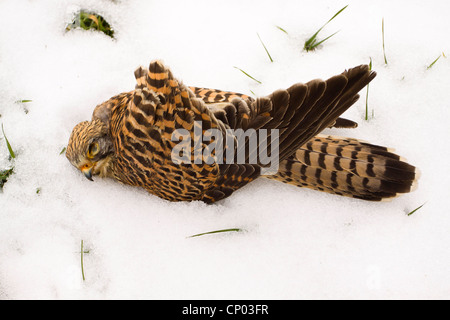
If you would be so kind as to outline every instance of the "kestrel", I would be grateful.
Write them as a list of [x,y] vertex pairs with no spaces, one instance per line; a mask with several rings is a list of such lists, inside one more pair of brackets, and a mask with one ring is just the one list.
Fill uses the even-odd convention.
[[[319,80],[296,84],[285,90],[278,90],[265,97],[254,99],[246,95],[212,89],[189,87],[173,77],[172,73],[161,61],[151,61],[148,69],[140,67],[135,72],[137,83],[135,90],[117,95],[95,107],[91,121],[82,122],[75,126],[68,143],[66,155],[70,162],[90,180],[95,175],[113,178],[125,184],[142,187],[152,194],[171,201],[186,201],[199,200],[210,203],[226,198],[239,188],[260,177],[272,179],[293,185],[366,200],[378,201],[411,191],[417,176],[416,169],[385,147],[369,144],[356,139],[319,135],[327,127],[356,127],[357,123],[338,117],[359,99],[358,92],[368,84],[376,75],[366,64],[348,70],[325,81]],[[270,132],[265,136],[259,135],[259,142],[264,141],[267,153],[276,144],[278,171],[268,175],[261,175],[268,165],[261,160],[253,161],[251,156],[257,154],[261,144],[255,145],[248,136],[239,141],[228,132],[240,129],[244,131]],[[173,158],[174,151],[180,141],[189,141],[188,154],[184,153],[183,163]],[[211,129],[230,139],[221,144],[217,136],[211,137]],[[177,140],[173,137],[180,132],[186,134]],[[207,158],[201,150],[212,150]],[[220,153],[226,155],[222,161],[217,161]],[[246,155],[238,162],[239,152]],[[203,139],[196,137],[195,132],[200,133]]]

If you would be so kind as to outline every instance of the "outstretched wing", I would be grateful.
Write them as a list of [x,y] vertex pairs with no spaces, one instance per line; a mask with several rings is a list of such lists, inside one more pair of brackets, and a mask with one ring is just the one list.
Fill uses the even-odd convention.
[[[321,80],[314,80],[304,84],[296,84],[285,90],[279,90],[264,98],[253,99],[249,98],[245,99],[237,94],[222,92],[215,94],[202,95],[206,89],[193,89],[205,101],[219,101],[220,103],[210,104],[209,107],[217,119],[224,123],[228,128],[245,130],[250,129],[277,129],[280,138],[274,143],[278,143],[279,161],[286,159],[297,151],[297,149],[326,128],[331,126],[348,127],[354,127],[355,123],[349,120],[338,118],[341,114],[357,101],[359,97],[357,93],[373,79],[376,74],[370,71],[368,66],[363,65],[344,72],[325,81]],[[247,139],[245,145],[238,146],[238,150],[246,152],[246,163],[238,168],[232,166],[232,175],[224,173],[216,185],[219,190],[224,187],[234,190],[257,178],[260,174],[262,163],[253,164],[249,163],[249,156],[258,152],[258,150],[252,150]],[[266,145],[269,150],[271,138],[270,132],[266,134]],[[235,96],[232,100],[224,98],[229,97]]]
[[[208,88],[194,87],[192,86],[188,88],[193,92],[196,97],[200,99],[207,104],[209,108],[213,111],[214,115],[219,119],[219,118],[225,122],[229,120],[226,112],[225,114],[223,108],[235,98],[240,98],[246,101],[248,104],[254,101],[255,99],[249,96],[244,94],[216,89]],[[334,123],[330,125],[330,128],[355,128],[359,125],[357,123],[351,120],[339,117]]]
[[314,80],[304,84],[298,83],[285,90],[278,90],[265,98],[251,99],[235,98],[225,104],[211,104],[210,108],[216,117],[233,129],[279,129],[279,144],[280,160],[287,158],[294,153],[297,149],[326,128],[331,126],[348,127],[354,127],[357,123],[338,117],[359,99],[358,92],[364,87],[376,76],[375,72],[370,71],[368,65],[363,65],[344,72],[325,81],[321,80]]

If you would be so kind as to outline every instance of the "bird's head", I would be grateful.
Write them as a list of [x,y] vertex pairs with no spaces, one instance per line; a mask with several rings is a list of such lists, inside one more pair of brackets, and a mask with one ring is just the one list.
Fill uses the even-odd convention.
[[114,152],[113,143],[107,125],[103,122],[99,120],[94,120],[92,121],[85,121],[80,123],[75,126],[70,137],[66,152],[66,156],[70,162],[84,174],[87,179],[92,180],[92,175],[108,176],[110,164]]

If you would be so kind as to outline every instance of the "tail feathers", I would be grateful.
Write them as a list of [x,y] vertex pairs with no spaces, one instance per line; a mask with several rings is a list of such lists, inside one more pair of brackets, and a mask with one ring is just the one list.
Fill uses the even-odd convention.
[[301,187],[306,187],[335,194],[367,200],[376,201],[394,197],[400,193],[407,193],[411,191],[415,184],[418,174],[415,167],[403,161],[400,157],[384,147],[369,144],[355,139],[332,137],[316,136],[296,151],[294,155],[281,162],[278,173],[272,176],[266,177]]

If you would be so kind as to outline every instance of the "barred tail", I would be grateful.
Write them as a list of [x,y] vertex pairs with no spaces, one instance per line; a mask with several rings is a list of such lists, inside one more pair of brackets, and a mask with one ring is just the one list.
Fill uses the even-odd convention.
[[410,192],[418,178],[418,172],[415,167],[403,161],[400,156],[393,153],[388,148],[370,144],[354,139],[320,135],[315,137],[302,146],[291,156],[281,162],[278,173],[272,176],[265,177],[301,187],[306,187],[335,194],[373,201],[380,201],[384,199],[394,197],[398,194]]

